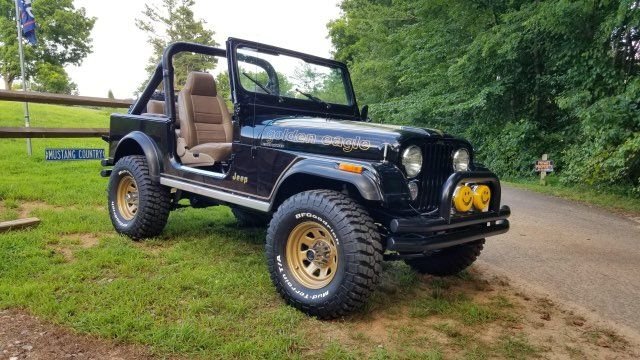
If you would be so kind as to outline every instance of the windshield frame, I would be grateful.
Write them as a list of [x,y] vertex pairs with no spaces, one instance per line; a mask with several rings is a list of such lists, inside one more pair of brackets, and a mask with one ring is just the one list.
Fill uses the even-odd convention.
[[[344,63],[295,51],[245,40],[232,38],[227,41],[227,50],[229,55],[229,70],[231,80],[233,103],[257,106],[256,111],[263,110],[274,113],[310,115],[321,115],[329,117],[345,117],[358,119],[360,115],[355,94],[348,69]],[[347,104],[330,103],[329,108],[322,104],[307,98],[296,98],[250,91],[244,88],[240,81],[241,72],[238,64],[239,56],[246,62],[247,54],[238,54],[238,49],[245,47],[265,54],[290,56],[311,64],[336,68],[341,71],[346,95]],[[258,61],[265,61],[260,59],[254,58]]]

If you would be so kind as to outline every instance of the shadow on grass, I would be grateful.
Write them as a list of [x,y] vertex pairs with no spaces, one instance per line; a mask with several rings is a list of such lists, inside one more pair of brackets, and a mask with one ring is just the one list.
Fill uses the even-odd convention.
[[163,240],[182,239],[194,240],[214,237],[219,238],[225,238],[229,240],[254,245],[259,245],[264,243],[265,233],[265,229],[259,228],[243,228],[238,225],[229,208],[222,206],[204,209],[193,209],[185,208],[176,210],[171,213],[167,226],[160,238]]

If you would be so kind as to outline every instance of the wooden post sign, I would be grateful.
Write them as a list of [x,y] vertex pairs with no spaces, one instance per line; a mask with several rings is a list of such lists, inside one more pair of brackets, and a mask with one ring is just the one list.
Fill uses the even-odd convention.
[[546,185],[546,177],[547,173],[552,173],[554,170],[554,164],[553,160],[549,160],[548,158],[548,154],[543,154],[541,160],[537,160],[535,164],[535,171],[540,173],[540,181],[541,185]]

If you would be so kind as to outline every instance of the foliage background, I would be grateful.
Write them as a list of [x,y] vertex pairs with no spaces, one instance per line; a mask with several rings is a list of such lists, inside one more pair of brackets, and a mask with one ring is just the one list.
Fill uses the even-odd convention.
[[470,1],[454,0],[344,0],[341,4],[343,15],[328,26],[336,58],[349,64],[361,104],[369,103],[374,121],[435,127],[469,138],[476,147],[478,159],[503,176],[513,178],[533,175],[533,160],[547,152],[554,159],[562,182],[621,189],[626,194],[640,196],[640,17],[640,1],[557,0],[553,1],[495,0]]
[[[209,28],[205,20],[195,18],[194,8],[195,0],[162,0],[156,3],[146,4],[141,17],[136,19],[136,27],[148,35],[148,39],[153,48],[153,52],[146,69],[149,75],[153,74],[167,46],[172,43],[184,41],[213,46],[219,45],[214,39],[215,32]],[[189,72],[196,71],[203,71],[214,68],[217,62],[215,57],[199,54],[181,53],[174,60],[175,83],[181,87],[186,83]],[[143,91],[146,86],[146,82],[140,85],[139,92]]]
[[[34,47],[25,41],[24,49],[27,78],[33,81],[33,90],[40,91],[71,94],[77,92],[77,87],[70,79],[64,68],[67,65],[80,65],[87,55],[92,52],[92,45],[91,32],[97,19],[87,16],[85,8],[76,8],[72,0],[33,0],[33,9],[37,24],[36,34],[38,41]],[[20,75],[20,69],[14,0],[0,0],[0,75],[3,79],[6,91],[12,89],[13,83]]]

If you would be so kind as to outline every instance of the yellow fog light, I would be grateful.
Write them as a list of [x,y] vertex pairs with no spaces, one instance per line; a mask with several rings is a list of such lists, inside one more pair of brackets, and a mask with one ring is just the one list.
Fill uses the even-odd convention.
[[485,185],[478,185],[473,187],[473,203],[474,207],[478,210],[483,211],[488,207],[491,199],[491,191],[489,187]]
[[465,185],[461,185],[456,188],[453,195],[453,201],[455,208],[458,212],[467,212],[472,209],[473,199],[473,191],[469,186]]

